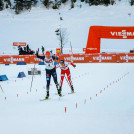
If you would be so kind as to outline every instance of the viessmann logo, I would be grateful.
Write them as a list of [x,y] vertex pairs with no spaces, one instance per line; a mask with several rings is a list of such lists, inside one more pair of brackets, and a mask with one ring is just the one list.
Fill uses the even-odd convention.
[[92,58],[94,59],[92,60],[99,60],[97,61],[102,62],[102,60],[106,61],[107,60],[112,60],[112,56],[104,56],[100,55]]
[[84,61],[84,57],[74,57],[70,56],[72,57],[64,57],[65,60],[71,61],[72,59],[76,61],[77,61],[81,60],[79,61]]
[[25,58],[16,58],[10,57],[12,58],[4,58],[4,62],[8,62],[12,63],[18,61],[22,61],[23,63],[24,59]]
[[43,60],[38,58],[34,58],[35,61],[43,61]]
[[132,36],[134,37],[134,32],[128,32],[125,30],[120,31],[122,32],[110,32],[112,36],[122,36],[123,38],[127,38],[128,36],[131,37],[129,36],[133,37]]
[[130,60],[134,60],[134,56],[130,56],[126,55],[127,56],[120,56],[121,61],[122,60],[125,60],[127,62]]

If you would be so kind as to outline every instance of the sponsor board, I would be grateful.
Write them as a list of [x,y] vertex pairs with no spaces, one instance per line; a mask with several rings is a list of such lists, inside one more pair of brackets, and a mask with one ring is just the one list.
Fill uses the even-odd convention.
[[18,62],[24,62],[29,63],[29,56],[20,56],[16,55],[13,55],[9,56],[0,56],[0,64],[16,64]]
[[13,46],[26,46],[26,43],[24,42],[13,42]]
[[4,62],[10,62],[12,64],[15,62],[24,62],[26,60],[23,58],[17,58],[12,57],[8,58],[4,58]]
[[105,55],[101,54],[97,54],[95,55],[90,55],[89,60],[90,63],[95,62],[99,63],[104,62],[110,62],[111,63],[116,62],[116,56],[111,54],[112,55],[108,54],[103,54]]
[[72,56],[68,57],[64,57],[64,60],[67,61],[71,61],[73,58],[73,61],[84,61],[84,57],[75,57]]
[[123,36],[121,37],[125,39],[129,37],[134,37],[134,32],[129,32],[125,30],[120,31],[122,32],[110,32],[112,36]]
[[122,55],[118,55],[118,62],[122,63],[123,62],[129,63],[127,62],[131,63],[129,62],[134,62],[134,54],[120,54]]
[[82,54],[71,54],[73,55],[69,54],[64,54],[60,56],[59,59],[60,61],[62,59],[63,61],[63,59],[68,62],[81,63],[85,63],[85,58],[86,60],[85,54],[80,55]]
[[112,56],[104,56],[100,55],[98,56],[93,56],[93,61],[97,61],[96,60],[100,62],[104,61],[108,61],[112,60]]
[[[120,63],[124,63],[122,62],[129,63],[134,63],[134,54],[130,53],[113,54],[109,54],[105,53],[106,54],[74,54],[72,55],[68,54],[64,54],[59,57],[59,60],[64,59],[65,61],[77,63],[118,63],[116,62]],[[8,55],[4,56],[5,55],[1,56],[0,57],[0,64],[16,64],[18,62],[26,62],[28,64],[38,63],[42,61],[42,60],[38,58],[37,59],[35,55],[28,55],[24,56],[20,55],[14,55],[8,56],[10,55],[6,56]]]

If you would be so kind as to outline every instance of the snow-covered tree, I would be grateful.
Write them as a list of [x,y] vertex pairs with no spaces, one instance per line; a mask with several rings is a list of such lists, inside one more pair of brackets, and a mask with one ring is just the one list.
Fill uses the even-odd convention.
[[15,9],[15,13],[18,14],[23,10],[31,10],[32,5],[36,5],[37,1],[38,0],[14,0],[15,4],[14,9]]
[[68,34],[66,29],[64,28],[60,28],[55,31],[59,41],[60,42],[61,54],[63,54],[63,50],[64,46],[68,41]]
[[134,0],[131,0],[130,2],[131,6],[134,5]]
[[4,6],[3,0],[0,0],[0,11],[3,10]]
[[14,5],[15,13],[18,14],[23,10],[23,0],[16,0],[14,1],[15,3],[15,7]]
[[11,8],[11,1],[9,0],[4,0],[5,4],[6,4],[6,8],[10,8],[9,7]]
[[44,0],[43,3],[46,8],[48,8],[50,3],[49,2],[51,1],[47,0]]
[[71,0],[71,8],[74,8],[74,2],[75,1]]

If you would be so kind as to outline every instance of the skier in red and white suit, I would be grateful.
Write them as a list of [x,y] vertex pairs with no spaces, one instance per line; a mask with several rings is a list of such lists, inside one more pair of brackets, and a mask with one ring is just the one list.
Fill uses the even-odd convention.
[[74,91],[73,84],[72,84],[70,71],[68,66],[71,65],[75,68],[77,66],[70,62],[65,62],[64,60],[60,60],[59,66],[58,64],[57,67],[60,67],[61,71],[61,78],[59,90],[60,92],[62,90],[62,86],[65,75],[66,73],[67,77],[67,78],[71,88],[71,92],[74,93]]

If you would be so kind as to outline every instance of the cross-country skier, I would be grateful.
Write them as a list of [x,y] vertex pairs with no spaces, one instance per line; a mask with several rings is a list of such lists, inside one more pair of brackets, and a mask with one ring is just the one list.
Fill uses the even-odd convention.
[[46,88],[46,95],[45,99],[48,99],[49,97],[49,91],[51,76],[52,76],[54,81],[56,85],[56,87],[58,91],[59,96],[61,96],[61,95],[58,89],[59,84],[58,83],[57,79],[57,75],[54,63],[55,60],[57,60],[59,59],[55,56],[51,55],[49,51],[46,51],[45,56],[39,56],[38,54],[38,50],[36,53],[36,57],[42,59],[44,62],[46,66],[45,68],[46,72],[46,79],[47,83]]
[[66,73],[68,81],[71,88],[71,92],[74,93],[74,91],[73,84],[72,84],[70,71],[68,66],[71,65],[75,68],[77,66],[71,62],[65,62],[64,60],[60,60],[60,63],[55,67],[60,67],[61,71],[61,78],[59,90],[60,94],[61,94],[63,82],[65,75]]

